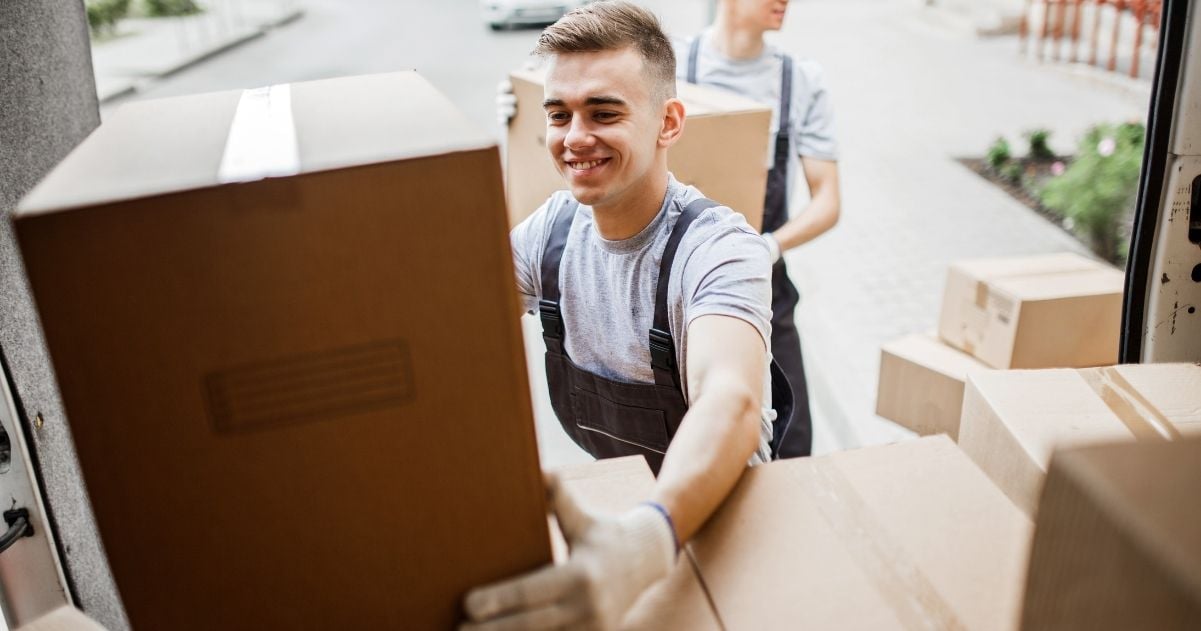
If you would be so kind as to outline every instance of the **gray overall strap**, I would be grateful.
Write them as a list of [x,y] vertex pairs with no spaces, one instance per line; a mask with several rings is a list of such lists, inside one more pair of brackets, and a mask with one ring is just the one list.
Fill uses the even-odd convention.
[[691,43],[687,60],[687,70],[686,79],[689,84],[697,84],[697,67],[702,34],[698,34]]
[[778,138],[790,138],[790,122],[792,94],[793,64],[791,57],[786,54],[782,54],[782,85],[781,89]]
[[668,304],[668,290],[672,266],[680,242],[694,220],[704,211],[720,205],[716,202],[703,197],[688,204],[676,221],[663,252],[657,282],[653,326],[649,333],[651,358],[656,384],[681,389],[674,341],[670,331]]
[[559,272],[563,251],[579,206],[575,200],[568,198],[559,206],[541,262],[541,279],[542,297],[539,303],[539,311],[543,329],[543,334],[548,346],[553,346],[554,352],[562,352],[562,342],[565,331],[559,303],[560,299]]

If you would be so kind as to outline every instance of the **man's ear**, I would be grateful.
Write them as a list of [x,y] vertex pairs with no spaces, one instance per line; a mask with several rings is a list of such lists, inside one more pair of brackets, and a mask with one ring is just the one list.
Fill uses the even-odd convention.
[[670,147],[676,143],[683,133],[685,122],[685,109],[683,103],[677,98],[671,98],[665,102],[663,110],[663,117],[660,131],[658,137],[658,146],[664,148]]

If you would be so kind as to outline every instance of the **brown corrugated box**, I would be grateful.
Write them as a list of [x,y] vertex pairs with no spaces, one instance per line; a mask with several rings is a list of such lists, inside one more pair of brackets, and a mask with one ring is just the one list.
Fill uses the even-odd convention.
[[[116,112],[21,203],[14,222],[98,524],[130,621],[140,629],[287,628],[450,628],[460,616],[461,597],[468,588],[541,566],[551,557],[509,246],[499,158],[495,141],[472,129],[448,100],[413,72],[293,84],[289,108],[273,89],[269,102],[243,101],[252,93],[227,92],[134,103]],[[294,131],[297,174],[237,183],[223,182],[231,124],[240,102],[260,103],[262,117],[240,140],[252,153],[288,145],[277,136],[253,139],[261,130]]]
[[[771,108],[739,95],[680,82],[677,86],[678,97],[683,101],[687,117],[683,135],[668,153],[668,167],[680,182],[696,187],[710,198],[743,214],[755,229],[761,228],[766,182]],[[517,111],[509,126],[506,154],[506,180],[511,225],[515,225],[538,209],[553,192],[566,187],[546,147],[546,118],[543,107],[543,70],[522,70],[511,73],[510,78],[517,101]]]
[[818,457],[778,461],[748,469],[732,494],[691,544],[702,579],[726,629],[874,629],[915,628],[1013,629],[1017,625],[1031,524],[946,436],[938,436]]
[[1188,438],[1175,442],[1096,446],[1056,453],[1051,462],[1035,532],[1022,620],[1024,630],[1098,631],[1140,629],[1179,631],[1201,629],[1201,495],[1201,439]]
[[966,375],[972,372],[990,368],[974,358],[944,343],[932,334],[912,334],[882,346],[878,385],[876,414],[922,435],[945,433],[953,440],[957,439]]
[[968,379],[959,439],[960,446],[1019,507],[1031,515],[1035,514],[1045,474],[1053,450],[1092,443],[1136,439],[1162,441],[1201,431],[1201,367],[1193,364],[1147,364],[1076,370],[991,371],[972,374]]
[[955,263],[949,269],[939,322],[939,335],[944,341],[973,355],[993,368],[1070,368],[1109,365],[1117,361],[1124,281],[1123,272],[1075,254],[1064,253],[1026,257],[966,260]]
[[[645,630],[715,631],[722,628],[701,584],[690,556],[685,552],[678,557],[677,566],[667,578],[653,586],[637,601],[624,620],[622,627],[628,631]],[[655,480],[644,458],[639,455],[565,467],[556,472],[566,485],[588,510],[598,513],[617,514],[651,498]],[[566,557],[566,545],[556,536],[556,556],[561,559]]]

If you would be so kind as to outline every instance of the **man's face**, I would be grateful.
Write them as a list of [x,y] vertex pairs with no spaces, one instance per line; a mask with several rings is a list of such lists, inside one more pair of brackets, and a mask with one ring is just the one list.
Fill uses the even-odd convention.
[[768,31],[778,30],[782,27],[788,4],[788,0],[725,0],[732,4],[739,22],[746,25],[756,27]]
[[559,54],[553,57],[546,76],[544,106],[547,117],[547,146],[558,169],[578,201],[591,206],[616,204],[647,180],[655,161],[663,119],[663,104],[653,97],[650,83],[644,71],[642,58],[633,47],[610,51]]

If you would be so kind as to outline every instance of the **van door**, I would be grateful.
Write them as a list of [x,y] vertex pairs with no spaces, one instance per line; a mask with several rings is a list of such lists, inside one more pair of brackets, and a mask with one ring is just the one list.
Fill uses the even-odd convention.
[[1201,175],[1201,6],[1186,0],[1165,0],[1157,65],[1148,120],[1144,158],[1127,269],[1127,279],[1120,358],[1125,363],[1176,362],[1201,362]]

